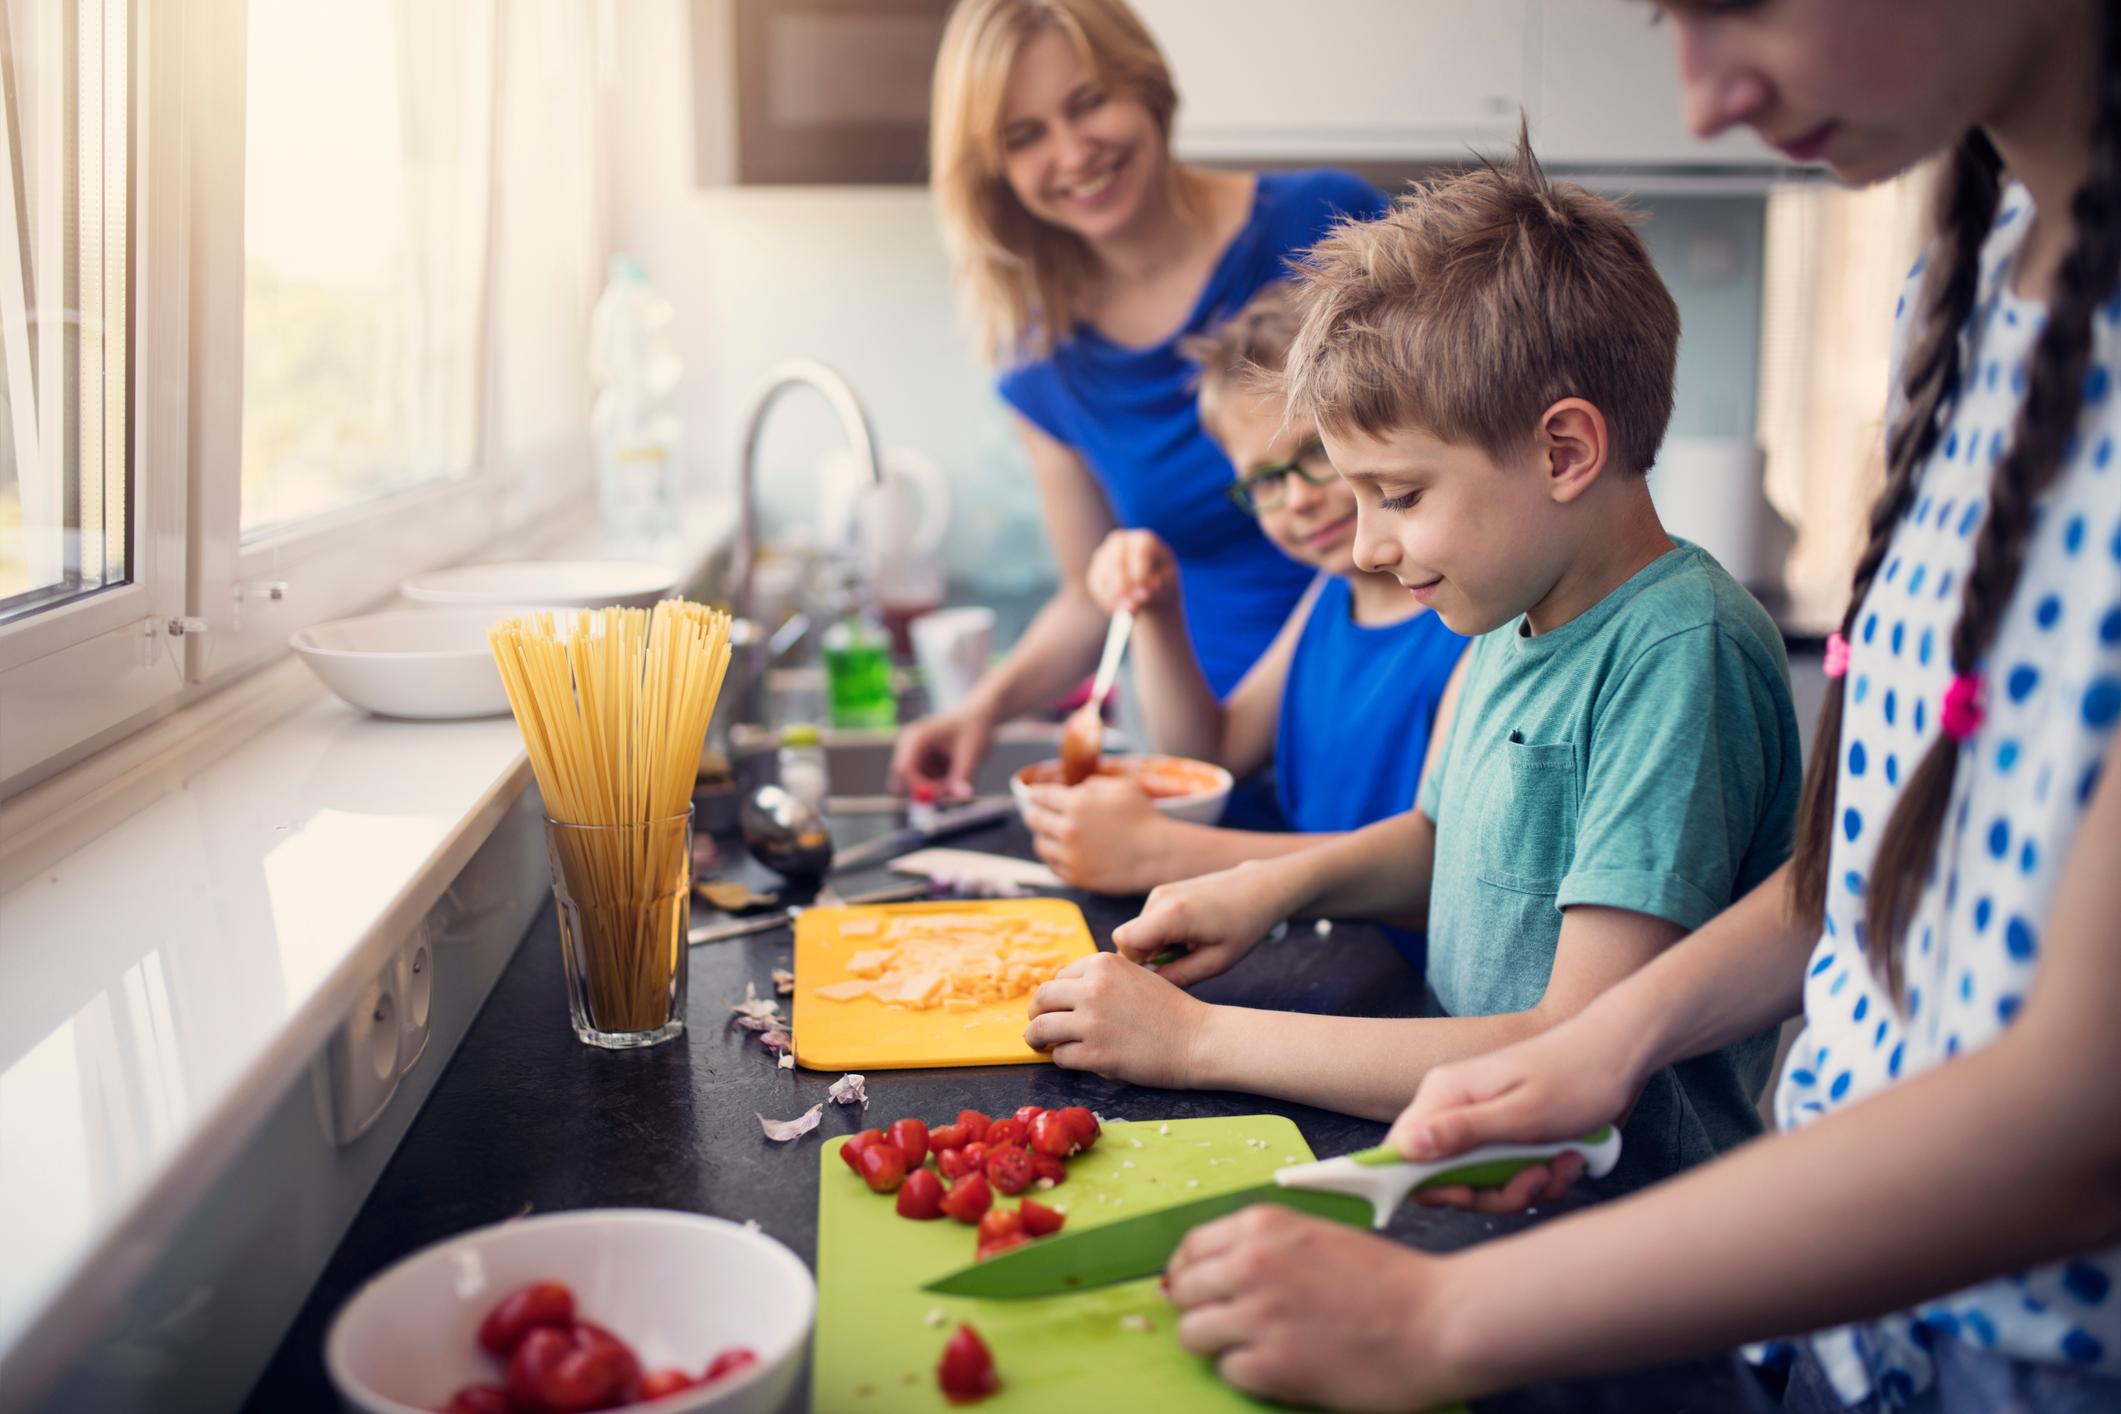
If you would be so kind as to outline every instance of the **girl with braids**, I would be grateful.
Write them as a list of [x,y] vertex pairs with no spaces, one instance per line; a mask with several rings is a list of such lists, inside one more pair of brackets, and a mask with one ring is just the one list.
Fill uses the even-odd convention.
[[[1790,1335],[1786,1409],[2121,1410],[2121,785],[2121,268],[2121,2],[2100,0],[1659,0],[1676,40],[1693,126],[1705,136],[1739,123],[1849,182],[1877,181],[1942,154],[1936,239],[1910,276],[1895,328],[1888,473],[1827,665],[1831,684],[1791,864],[1568,1020],[1528,1041],[1428,1072],[1390,1142],[1422,1161],[1486,1143],[1579,1135],[1626,1112],[1647,1075],[1803,1009],[1805,1024],[1775,1098],[1781,1133],[1635,1195],[1462,1253],[1432,1258],[1265,1205],[1190,1233],[1167,1273],[1183,1340],[1245,1389],[1343,1408],[1408,1408],[1532,1380],[1627,1366]],[[1501,1209],[1558,1193],[1577,1173],[1566,1160],[1493,1196],[1431,1195]]]

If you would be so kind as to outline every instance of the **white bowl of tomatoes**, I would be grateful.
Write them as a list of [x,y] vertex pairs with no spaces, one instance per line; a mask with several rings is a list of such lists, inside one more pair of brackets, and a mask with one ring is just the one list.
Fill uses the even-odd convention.
[[325,1366],[347,1407],[362,1414],[566,1414],[621,1408],[655,1414],[768,1414],[783,1405],[797,1377],[816,1309],[815,1282],[802,1260],[774,1239],[723,1218],[663,1210],[599,1209],[518,1219],[474,1230],[413,1253],[366,1283],[340,1310],[326,1339]]

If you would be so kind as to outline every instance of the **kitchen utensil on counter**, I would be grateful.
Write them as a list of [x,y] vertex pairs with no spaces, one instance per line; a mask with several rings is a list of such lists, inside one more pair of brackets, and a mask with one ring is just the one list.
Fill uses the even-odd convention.
[[354,706],[379,715],[411,719],[442,720],[498,715],[508,710],[508,699],[487,638],[488,629],[502,618],[534,609],[473,607],[386,612],[317,624],[292,634],[289,646],[330,691]]
[[1066,886],[1048,867],[1037,862],[978,851],[945,848],[920,849],[891,861],[889,868],[894,872],[923,876],[931,881],[946,881],[988,887],[1010,886],[1059,890]]
[[[812,1372],[814,1414],[890,1414],[941,1409],[934,1368],[945,1342],[960,1322],[970,1322],[991,1350],[1009,1408],[1155,1410],[1163,1414],[1208,1414],[1264,1408],[1219,1380],[1212,1364],[1187,1352],[1175,1338],[1175,1313],[1153,1279],[1038,1300],[994,1301],[929,1293],[921,1288],[970,1261],[976,1236],[958,1222],[913,1222],[896,1216],[892,1201],[869,1191],[837,1154],[845,1139],[822,1145],[817,1256],[820,1298]],[[1268,1182],[1275,1168],[1312,1157],[1294,1123],[1278,1115],[1168,1121],[1107,1121],[1096,1147],[1068,1161],[1066,1181],[1051,1191],[1033,1190],[1025,1196],[1068,1210],[1062,1237],[1165,1203]],[[873,1104],[867,1123],[899,1118]],[[1054,1094],[1026,1091],[1025,1100],[1063,1103]]]
[[739,827],[744,844],[757,861],[792,881],[822,878],[831,868],[834,856],[833,840],[823,819],[792,792],[776,784],[761,785],[746,797],[740,810]]
[[[796,986],[790,1009],[798,1063],[812,1069],[865,1070],[973,1065],[1042,1063],[1048,1058],[1023,1044],[1028,998],[1019,996],[964,1009],[893,1007],[868,997],[836,1002],[816,996],[817,988],[850,981],[857,975],[848,966],[856,955],[883,946],[883,930],[892,919],[917,914],[945,914],[970,920],[1021,921],[1067,930],[1059,949],[1071,960],[1094,953],[1095,945],[1079,907],[1065,900],[1041,899],[965,900],[859,909],[809,908],[796,919],[794,967]],[[857,917],[859,931],[841,932],[841,921]]]
[[1271,1202],[1352,1225],[1382,1228],[1406,1197],[1424,1188],[1456,1186],[1498,1188],[1526,1167],[1571,1153],[1584,1157],[1590,1177],[1603,1177],[1617,1163],[1621,1142],[1617,1128],[1608,1125],[1577,1141],[1540,1145],[1493,1144],[1436,1162],[1414,1164],[1383,1146],[1336,1158],[1277,1169],[1268,1182],[1176,1204],[1076,1232],[1065,1232],[960,1269],[928,1284],[924,1290],[963,1296],[1016,1299],[1088,1290],[1158,1274],[1189,1230],[1256,1203]]
[[768,931],[784,926],[804,912],[806,907],[849,907],[919,899],[932,891],[932,884],[924,881],[889,886],[842,899],[826,891],[810,906],[795,905],[722,923],[703,923],[692,928],[687,941],[693,945],[720,942]]
[[616,606],[647,608],[675,592],[679,575],[669,566],[650,561],[617,560],[537,561],[463,565],[416,574],[400,582],[401,595],[418,603],[440,605],[542,605],[585,608]]
[[961,703],[985,671],[992,654],[997,622],[993,609],[982,606],[967,606],[935,610],[912,621],[909,632],[915,661],[920,668],[932,711],[948,711]]
[[937,811],[931,820],[918,827],[910,823],[901,829],[851,847],[837,855],[833,872],[843,873],[883,863],[900,854],[935,840],[988,826],[1006,818],[1016,808],[1011,799],[997,796],[977,799],[963,805]]
[[730,659],[729,615],[681,601],[663,601],[649,611],[620,607],[571,616],[565,625],[546,615],[506,619],[491,630],[490,642],[543,799],[572,1025],[583,1043],[614,1049],[655,1045],[683,1032],[691,880],[690,800],[704,739]]
[[717,1352],[740,1346],[755,1351],[759,1363],[712,1385],[656,1402],[656,1414],[772,1414],[782,1408],[799,1374],[817,1306],[817,1287],[803,1261],[777,1240],[725,1219],[678,1211],[606,1208],[516,1218],[472,1230],[415,1252],[369,1280],[339,1309],[324,1343],[325,1368],[347,1407],[365,1414],[417,1414],[442,1407],[465,1384],[499,1382],[498,1366],[475,1342],[480,1323],[502,1298],[530,1282],[558,1281],[572,1289],[580,1316],[604,1326],[632,1345],[648,1369],[678,1366],[697,1372]]
[[1121,608],[1112,617],[1089,700],[1071,714],[1064,726],[1060,751],[1061,768],[1064,784],[1079,784],[1095,773],[1102,750],[1104,703],[1113,685],[1134,624],[1134,613]]

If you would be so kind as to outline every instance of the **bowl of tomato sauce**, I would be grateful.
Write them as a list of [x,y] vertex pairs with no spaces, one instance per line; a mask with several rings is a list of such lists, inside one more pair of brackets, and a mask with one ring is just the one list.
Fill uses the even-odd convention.
[[[1190,823],[1212,825],[1220,819],[1235,780],[1224,767],[1190,758],[1159,755],[1102,756],[1095,774],[1134,781],[1163,815]],[[1030,790],[1035,786],[1065,784],[1059,759],[1024,766],[1010,777],[1010,787],[1021,814],[1028,808]]]
[[368,1281],[339,1309],[325,1341],[325,1366],[347,1409],[363,1414],[519,1414],[523,1411],[623,1408],[649,1414],[768,1414],[781,1408],[795,1383],[816,1313],[816,1284],[804,1262],[782,1244],[737,1222],[666,1210],[594,1209],[516,1219],[464,1233],[413,1253]]

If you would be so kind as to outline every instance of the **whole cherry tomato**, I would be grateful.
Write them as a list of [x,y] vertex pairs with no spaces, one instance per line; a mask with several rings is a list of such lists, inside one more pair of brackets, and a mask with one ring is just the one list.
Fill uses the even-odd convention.
[[943,1216],[942,1202],[944,1191],[941,1181],[934,1172],[924,1167],[907,1173],[897,1195],[896,1210],[900,1216],[921,1221],[935,1220]]
[[569,1287],[557,1282],[543,1281],[528,1284],[513,1291],[496,1304],[480,1325],[477,1336],[478,1344],[491,1354],[506,1357],[531,1329],[548,1326],[565,1328],[574,1318],[574,1299]]
[[985,1160],[984,1171],[988,1180],[998,1192],[1009,1195],[1019,1194],[1029,1187],[1035,1176],[1029,1151],[1021,1146],[990,1150]]
[[621,1400],[639,1378],[639,1364],[621,1344],[590,1338],[579,1343],[551,1369],[544,1383],[542,1407],[556,1414],[584,1414],[589,1411],[607,1408]]
[[1041,1114],[1032,1124],[1030,1132],[1030,1143],[1035,1152],[1063,1159],[1076,1152],[1081,1147],[1076,1133],[1061,1114],[1049,1111]]
[[1094,1146],[1101,1132],[1101,1127],[1094,1113],[1085,1107],[1071,1106],[1058,1111],[1076,1137],[1080,1150],[1086,1150]]
[[888,1130],[889,1141],[901,1151],[908,1172],[917,1169],[927,1160],[930,1149],[930,1134],[924,1122],[914,1118],[904,1118],[893,1123]]
[[984,1139],[987,1130],[992,1121],[986,1114],[975,1110],[961,1110],[957,1116],[956,1123],[966,1134],[967,1142],[976,1142]]
[[946,1399],[955,1404],[977,1402],[995,1393],[1000,1386],[991,1352],[969,1324],[958,1327],[946,1345],[937,1368],[939,1386]]
[[543,1409],[547,1389],[554,1369],[576,1348],[571,1329],[566,1331],[548,1325],[531,1329],[516,1345],[507,1362],[506,1385],[511,1398],[519,1405],[532,1409]]
[[861,1152],[875,1144],[885,1142],[886,1136],[882,1129],[870,1128],[859,1132],[847,1140],[840,1152],[843,1161],[859,1175],[862,1171],[859,1163]]
[[888,1142],[874,1144],[864,1149],[858,1158],[858,1172],[871,1190],[880,1193],[888,1193],[896,1190],[905,1177],[907,1168],[903,1155],[896,1146]]
[[942,1211],[954,1219],[965,1224],[977,1224],[993,1203],[992,1189],[983,1174],[974,1172],[954,1183],[941,1200]]

